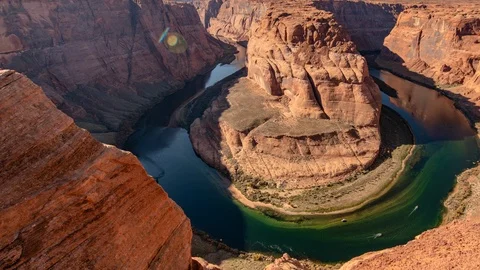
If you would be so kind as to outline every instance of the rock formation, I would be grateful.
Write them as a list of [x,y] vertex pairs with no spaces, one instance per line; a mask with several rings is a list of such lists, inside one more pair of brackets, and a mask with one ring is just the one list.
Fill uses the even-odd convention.
[[342,266],[341,270],[382,269],[456,269],[479,269],[480,265],[480,258],[477,253],[480,248],[480,219],[468,221],[457,221],[442,227],[425,232],[412,241],[404,245],[376,252],[368,253],[353,259]]
[[[92,132],[96,138],[109,143],[121,143],[126,134],[117,132],[127,130],[141,113],[157,102],[164,96],[181,87],[183,82],[210,68],[224,53],[223,44],[206,33],[193,6],[185,4],[165,4],[160,0],[141,1],[137,0],[105,1],[65,1],[29,0],[27,1],[1,1],[0,6],[0,67],[14,69],[25,74],[44,89],[47,95],[65,113],[75,119],[76,123]],[[179,48],[170,48],[159,39],[168,28],[171,35],[176,33],[182,36],[172,41],[178,41]]]
[[44,94],[41,89],[25,77],[12,71],[2,70],[0,76],[0,199],[0,269],[51,269],[86,268],[109,269],[121,268],[136,269],[190,269],[192,232],[189,221],[182,211],[153,179],[147,175],[139,161],[131,154],[97,142],[88,132],[77,127],[71,118],[57,110],[54,105]]
[[[430,86],[435,86],[448,90],[453,98],[463,103],[462,107],[473,115],[479,115],[480,93],[480,20],[479,4],[465,4],[460,6],[447,5],[437,6],[433,5],[407,9],[401,14],[395,27],[385,41],[381,54],[376,60],[379,65],[401,75]],[[459,100],[458,95],[468,100]]]
[[[394,26],[399,13],[403,10],[403,5],[394,3],[384,3],[357,1],[344,1],[310,0],[319,9],[332,12],[339,23],[345,27],[359,50],[364,51],[376,51],[381,49],[385,38]],[[272,1],[274,5],[276,1],[270,0],[193,0],[195,5],[200,14],[203,19],[205,26],[212,35],[226,38],[237,41],[247,41],[252,23],[257,22],[265,12],[267,4]]]
[[381,104],[379,90],[369,75],[365,59],[356,53],[355,47],[342,27],[338,25],[331,13],[320,11],[308,4],[298,6],[277,2],[267,12],[260,22],[253,27],[248,48],[248,78],[242,78],[225,90],[200,119],[191,125],[191,138],[195,149],[206,162],[217,168],[228,171],[235,179],[244,176],[265,181],[278,187],[293,189],[312,187],[340,180],[350,173],[367,168],[377,156],[380,144],[379,121]]
[[394,68],[398,68],[400,72],[408,70],[424,77],[423,82],[432,85],[453,85],[464,84],[473,88],[477,88],[480,82],[480,13],[478,9],[466,7],[423,7],[408,9],[401,14],[397,23],[390,35],[386,38],[384,47],[378,61],[383,66]]
[[[225,0],[221,1],[215,0],[196,0],[195,4],[201,15],[205,17],[204,24],[205,26],[211,34],[217,37],[222,37],[236,41],[247,41],[249,38],[249,33],[252,23],[257,22],[264,13],[265,13],[267,0]],[[206,10],[204,6],[209,7]]]
[[404,4],[400,4],[401,1],[394,1],[391,3],[385,3],[381,1],[332,1],[320,0],[314,2],[316,7],[320,9],[332,12],[337,20],[348,32],[359,51],[379,51],[382,49],[384,40],[393,28],[401,11],[404,9]]
[[275,260],[274,263],[267,265],[264,270],[306,270],[310,268],[306,268],[308,267],[295,259],[290,257],[289,255],[285,253],[282,257]]

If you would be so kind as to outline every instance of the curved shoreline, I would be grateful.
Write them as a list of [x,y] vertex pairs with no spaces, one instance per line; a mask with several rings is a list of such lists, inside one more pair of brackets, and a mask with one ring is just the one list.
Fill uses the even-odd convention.
[[[246,207],[259,211],[265,214],[266,211],[273,211],[275,215],[278,214],[290,217],[295,217],[310,216],[308,217],[348,214],[359,210],[379,199],[389,192],[397,183],[400,176],[404,171],[407,163],[416,148],[414,144],[415,138],[410,126],[408,124],[399,114],[392,109],[385,106],[390,113],[395,115],[395,116],[402,124],[408,128],[408,132],[411,136],[412,140],[412,144],[407,154],[402,159],[400,168],[391,176],[391,180],[386,183],[382,183],[384,187],[366,196],[361,196],[366,199],[352,206],[348,206],[338,210],[328,211],[293,211],[268,203],[250,200],[247,196],[240,191],[231,180],[217,171],[218,175],[222,179],[220,186],[229,196]],[[220,87],[226,82],[241,75],[244,69],[242,69],[218,82],[214,85],[200,92],[186,101],[174,111],[170,118],[169,125],[171,127],[185,121],[180,114],[184,112],[185,108],[194,102],[205,93],[207,89],[214,87]],[[381,161],[381,163],[387,162],[391,157]],[[189,116],[183,115],[184,119]],[[375,171],[373,168],[370,172]],[[381,158],[377,156],[377,160]]]
[[[477,161],[476,165],[473,167],[464,171],[456,177],[454,186],[443,202],[445,208],[442,214],[442,221],[440,225],[444,225],[455,220],[461,219],[472,212],[480,211],[480,206],[476,207],[470,203],[471,198],[480,197],[472,188],[472,183],[469,183],[468,179],[472,176],[472,172],[479,172],[477,177],[480,182],[480,168],[479,161]],[[476,114],[463,104],[462,101],[455,97],[455,93],[445,89],[417,80],[411,76],[397,72],[392,68],[382,66],[377,63],[376,64],[375,68],[389,72],[394,75],[411,82],[435,91],[452,101],[455,107],[467,118],[470,123],[471,128],[477,132],[476,140],[480,148],[480,114]]]
[[266,209],[271,210],[280,214],[293,217],[298,216],[325,216],[343,214],[348,214],[357,211],[379,199],[390,191],[393,186],[397,183],[400,176],[406,168],[406,164],[413,154],[417,146],[413,145],[408,154],[403,160],[401,169],[396,174],[393,181],[392,181],[383,189],[373,197],[355,206],[328,212],[297,212],[278,207],[271,204],[250,200],[227,178],[219,172],[217,173],[222,180],[222,187],[229,192],[232,198],[239,202],[243,205],[251,209],[257,210],[262,212]]

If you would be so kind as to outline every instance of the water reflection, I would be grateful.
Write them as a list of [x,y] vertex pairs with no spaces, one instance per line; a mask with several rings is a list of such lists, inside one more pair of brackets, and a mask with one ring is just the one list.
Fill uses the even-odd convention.
[[396,92],[396,96],[382,94],[382,103],[388,106],[393,107],[407,120],[412,128],[415,129],[417,145],[435,141],[458,140],[475,135],[475,131],[470,126],[468,119],[459,110],[455,108],[453,101],[445,97],[438,92],[416,84],[396,76],[387,71],[371,69],[370,71],[371,75],[383,81]]

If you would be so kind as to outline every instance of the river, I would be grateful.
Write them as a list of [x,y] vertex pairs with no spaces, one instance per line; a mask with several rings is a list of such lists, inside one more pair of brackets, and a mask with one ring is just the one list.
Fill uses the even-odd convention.
[[[383,81],[393,89],[389,94],[382,93],[382,104],[395,110],[409,123],[414,134],[417,146],[398,182],[385,196],[363,209],[351,214],[323,217],[301,223],[292,223],[278,221],[241,205],[230,197],[219,185],[220,180],[217,171],[207,165],[194,153],[187,131],[181,128],[168,128],[168,120],[175,108],[204,89],[204,85],[211,85],[241,68],[244,62],[244,51],[241,51],[236,61],[228,65],[219,65],[207,76],[202,76],[187,85],[183,93],[173,95],[147,113],[138,124],[135,132],[126,143],[126,149],[132,151],[140,160],[146,169],[183,209],[195,228],[205,231],[212,237],[220,240],[232,247],[248,251],[257,251],[276,254],[287,252],[291,255],[329,262],[344,261],[369,251],[382,249],[405,243],[424,231],[439,225],[443,210],[442,202],[453,187],[456,176],[479,160],[480,153],[468,121],[462,113],[456,109],[451,101],[435,91],[415,84],[384,71],[369,70],[373,76]],[[348,219],[347,224],[340,221],[344,218]]]

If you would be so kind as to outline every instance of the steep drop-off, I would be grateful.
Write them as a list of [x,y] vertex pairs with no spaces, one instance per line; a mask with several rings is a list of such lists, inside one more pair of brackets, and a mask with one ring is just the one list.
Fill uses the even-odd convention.
[[381,104],[379,90],[369,75],[365,59],[358,54],[348,35],[336,21],[331,13],[317,10],[311,5],[294,6],[285,2],[277,2],[253,28],[248,47],[248,78],[242,78],[225,88],[222,94],[202,116],[191,125],[191,138],[195,149],[207,163],[231,174],[234,179],[254,178],[257,184],[290,189],[308,188],[339,181],[350,173],[367,168],[377,156],[380,144],[379,123]]
[[[337,22],[346,28],[359,51],[379,51],[382,47],[385,38],[394,26],[399,13],[404,9],[403,5],[394,3],[381,3],[370,1],[339,1],[317,0],[311,0],[309,1],[296,1],[298,8],[302,5],[313,3],[313,5],[319,9],[332,12]],[[265,12],[268,3],[274,3],[277,1],[267,0],[195,0],[194,3],[204,22],[205,26],[212,35],[226,38],[237,41],[247,41],[252,23],[257,22]]]
[[435,86],[444,90],[446,94],[458,102],[461,108],[465,111],[475,120],[480,119],[480,17],[480,4],[465,4],[460,6],[454,5],[437,6],[433,5],[407,9],[401,14],[395,27],[386,39],[381,54],[376,61],[381,67],[391,70],[395,73],[430,86]]
[[24,76],[9,70],[2,70],[0,76],[0,269],[69,269],[74,268],[119,269],[189,269],[192,232],[189,221],[182,211],[153,179],[147,175],[137,158],[131,154],[97,142],[88,132],[77,127],[71,118],[57,110],[54,105],[44,94],[41,89]]
[[[75,119],[76,123],[92,132],[94,136],[104,142],[121,144],[126,136],[130,127],[145,109],[158,102],[161,98],[182,86],[184,81],[189,79],[211,67],[224,53],[223,44],[210,36],[201,25],[197,12],[193,6],[184,4],[165,4],[160,0],[138,1],[127,0],[115,1],[63,1],[29,0],[27,1],[1,1],[0,6],[0,67],[14,69],[25,74],[44,89],[48,97],[65,113]],[[182,37],[169,39],[173,45],[170,49],[159,39],[167,28],[170,34],[178,33]]]

